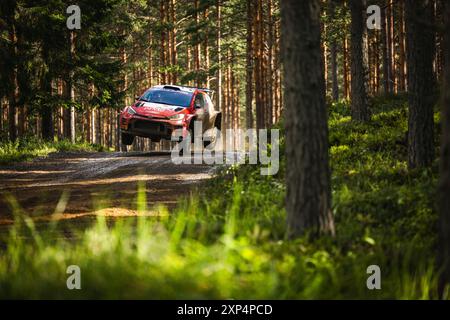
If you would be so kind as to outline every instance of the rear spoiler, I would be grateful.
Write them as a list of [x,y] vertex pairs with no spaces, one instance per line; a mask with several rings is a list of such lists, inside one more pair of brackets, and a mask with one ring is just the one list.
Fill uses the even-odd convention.
[[193,89],[197,89],[201,91],[203,91],[209,93],[214,93],[215,91],[211,89],[207,88],[202,88],[191,86],[180,85],[180,87],[190,88]]
[[199,90],[207,93],[210,95],[211,99],[213,99],[215,91],[208,88],[200,88],[192,86],[171,85],[164,85],[163,88],[166,89],[174,90],[178,91],[182,89],[179,88],[186,88]]

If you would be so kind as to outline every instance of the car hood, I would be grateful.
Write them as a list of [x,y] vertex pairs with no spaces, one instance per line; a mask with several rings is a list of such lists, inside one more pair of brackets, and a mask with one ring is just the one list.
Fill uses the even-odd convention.
[[161,116],[168,117],[177,114],[186,109],[182,107],[178,106],[155,103],[139,101],[134,104],[133,108],[139,115],[148,116]]

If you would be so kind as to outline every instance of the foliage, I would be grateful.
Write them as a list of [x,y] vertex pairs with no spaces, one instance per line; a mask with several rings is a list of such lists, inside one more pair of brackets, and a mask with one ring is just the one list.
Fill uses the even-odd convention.
[[44,141],[29,137],[13,142],[12,141],[0,143],[0,164],[8,164],[14,162],[31,160],[36,157],[45,156],[53,152],[94,151],[107,151],[103,146],[81,142],[74,144],[67,140],[63,140],[55,142],[44,142]]

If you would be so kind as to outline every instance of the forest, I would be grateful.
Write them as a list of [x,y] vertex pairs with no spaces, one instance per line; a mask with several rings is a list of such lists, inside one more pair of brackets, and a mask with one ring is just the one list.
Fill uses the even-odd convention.
[[[0,298],[99,299],[450,299],[450,51],[450,2],[443,0],[225,0],[1,0],[0,5]],[[221,129],[271,129],[280,131],[280,165],[276,175],[261,176],[259,165],[174,165],[166,153],[174,145],[169,141],[137,137],[131,146],[123,144],[119,116],[150,87],[168,84],[211,89],[214,107],[221,112]],[[70,265],[80,266],[83,290],[68,290],[66,269]],[[80,28],[68,28],[75,11],[67,9],[73,4],[80,10]],[[381,270],[381,283],[369,283],[371,265]]]
[[[78,3],[82,9],[82,29],[68,32],[66,25],[66,1],[14,1],[4,3],[4,41],[2,49],[2,101],[1,137],[11,140],[32,135],[46,140],[63,139],[93,143],[120,150],[117,118],[118,112],[146,89],[156,84],[178,84],[210,88],[216,91],[215,103],[224,113],[224,125],[229,128],[248,127],[269,127],[280,119],[282,107],[280,57],[280,21],[278,3],[272,2],[250,1],[182,1],[169,0],[165,1],[88,1]],[[154,149],[150,141],[138,140],[133,148],[137,150]]]

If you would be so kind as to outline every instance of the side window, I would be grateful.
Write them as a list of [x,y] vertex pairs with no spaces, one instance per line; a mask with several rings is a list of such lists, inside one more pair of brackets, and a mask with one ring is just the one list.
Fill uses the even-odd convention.
[[196,95],[195,100],[195,106],[199,105],[202,109],[205,107],[205,103],[204,101],[203,94],[200,93]]
[[215,111],[215,108],[213,103],[209,95],[205,94],[204,96],[206,100],[206,103],[208,107],[208,110],[211,112]]

